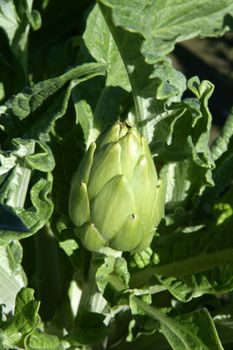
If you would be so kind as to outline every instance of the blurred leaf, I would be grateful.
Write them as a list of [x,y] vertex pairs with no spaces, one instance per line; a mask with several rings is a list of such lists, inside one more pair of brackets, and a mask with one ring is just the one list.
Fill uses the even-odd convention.
[[54,335],[43,333],[37,333],[35,332],[30,336],[26,350],[62,350],[64,349],[62,346],[60,341],[58,337]]

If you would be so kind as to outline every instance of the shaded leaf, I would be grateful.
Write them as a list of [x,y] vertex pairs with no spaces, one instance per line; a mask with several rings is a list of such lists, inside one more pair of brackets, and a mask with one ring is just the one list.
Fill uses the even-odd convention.
[[11,212],[8,208],[9,207],[3,206],[0,202],[0,230],[12,231],[27,232],[28,230],[24,225],[18,216]]
[[149,316],[159,321],[160,325],[160,330],[164,335],[173,349],[176,350],[187,350],[196,349],[207,350],[210,348],[222,350],[223,348],[218,337],[218,335],[213,322],[207,310],[203,309],[197,310],[189,314],[187,314],[174,318],[169,317],[158,309],[150,306],[146,304],[139,299],[134,297],[136,304]]
[[108,332],[108,329],[104,322],[105,315],[92,312],[88,312],[84,310],[80,310],[75,321],[75,327],[69,334],[66,338],[73,346],[88,344],[92,344],[97,342],[103,340],[103,338],[107,336]]
[[26,232],[6,231],[0,230],[0,242],[2,243],[7,242],[13,239],[21,239],[29,236],[38,231],[47,222],[51,215],[53,210],[53,206],[52,202],[48,197],[50,193],[51,189],[51,183],[41,178],[31,189],[30,194],[32,205],[29,209],[16,208],[12,208],[17,215],[19,216],[23,223],[27,227],[28,231]]

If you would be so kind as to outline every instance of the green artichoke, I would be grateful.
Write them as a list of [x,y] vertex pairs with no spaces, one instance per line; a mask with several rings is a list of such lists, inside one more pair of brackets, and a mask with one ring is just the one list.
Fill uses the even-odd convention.
[[74,224],[78,229],[82,243],[89,250],[95,252],[102,251],[103,247],[109,247],[121,251],[141,251],[150,245],[156,227],[159,223],[163,214],[164,200],[164,189],[158,177],[150,151],[146,141],[139,133],[136,128],[127,123],[116,122],[113,126],[97,139],[97,143],[92,143],[82,161],[78,170],[74,175],[72,179],[69,203],[69,214]]

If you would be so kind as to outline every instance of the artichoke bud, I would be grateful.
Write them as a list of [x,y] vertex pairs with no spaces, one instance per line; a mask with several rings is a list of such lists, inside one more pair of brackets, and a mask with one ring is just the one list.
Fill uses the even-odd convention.
[[141,251],[149,246],[154,235],[155,230],[163,216],[164,206],[165,188],[158,177],[150,151],[146,141],[135,128],[126,122],[122,123],[118,121],[109,129],[100,135],[96,142],[91,144],[78,169],[72,178],[69,202],[69,214],[74,224],[78,229],[83,244],[88,250],[96,252],[101,251],[106,246],[116,250],[134,252]]

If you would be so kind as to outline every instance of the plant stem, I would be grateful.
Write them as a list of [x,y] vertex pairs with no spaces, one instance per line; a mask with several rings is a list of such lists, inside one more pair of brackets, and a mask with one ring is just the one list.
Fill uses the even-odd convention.
[[88,311],[93,312],[102,313],[104,308],[105,308],[107,302],[99,291],[96,282],[96,273],[99,267],[99,262],[96,258],[95,254],[93,253],[88,273],[87,278],[84,282],[82,288],[82,293],[79,305],[79,309],[84,308]]
[[[103,311],[107,303],[103,296],[100,292],[97,285],[96,280],[96,274],[98,269],[103,261],[104,257],[112,255],[116,258],[121,256],[122,252],[109,248],[105,247],[101,253],[102,254],[93,253],[91,258],[89,270],[87,275],[87,279],[84,282],[82,288],[82,293],[79,305],[79,309],[84,308],[91,312],[103,313]],[[116,279],[115,280],[113,276],[109,276],[111,285],[117,289],[115,290],[122,290],[122,283]]]
[[232,249],[226,249],[223,254],[220,252],[215,252],[211,254],[201,254],[198,256],[190,257],[190,258],[171,263],[158,265],[159,266],[149,267],[144,269],[131,275],[130,286],[132,288],[140,288],[144,285],[147,284],[151,277],[155,276],[156,274],[166,276],[171,276],[177,278],[179,278],[201,272],[206,271],[222,264],[226,264],[233,261]]

